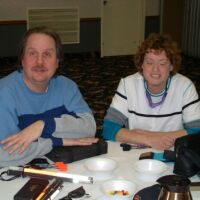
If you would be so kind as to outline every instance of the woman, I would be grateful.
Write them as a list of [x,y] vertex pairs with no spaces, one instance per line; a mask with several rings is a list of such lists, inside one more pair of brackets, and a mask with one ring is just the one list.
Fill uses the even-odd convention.
[[153,33],[141,44],[134,58],[136,67],[138,68],[138,72],[125,78],[122,78],[120,82],[116,93],[108,110],[104,120],[103,131],[103,135],[105,139],[114,140],[124,142],[146,145],[159,150],[170,149],[174,144],[176,138],[189,134],[195,133],[200,130],[200,103],[198,95],[194,85],[189,79],[177,72],[180,66],[181,60],[180,52],[176,44],[169,36]]

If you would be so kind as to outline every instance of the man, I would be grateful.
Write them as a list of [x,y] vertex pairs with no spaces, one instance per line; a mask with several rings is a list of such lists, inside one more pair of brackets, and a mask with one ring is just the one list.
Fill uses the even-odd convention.
[[44,27],[37,27],[27,31],[22,41],[19,56],[22,68],[12,73],[6,77],[0,80],[0,166],[21,165],[28,163],[33,159],[44,155],[51,151],[54,146],[89,145],[98,141],[94,137],[96,130],[96,124],[92,113],[87,104],[84,100],[76,84],[71,80],[63,76],[56,76],[55,74],[62,59],[62,46],[59,36],[54,32]]

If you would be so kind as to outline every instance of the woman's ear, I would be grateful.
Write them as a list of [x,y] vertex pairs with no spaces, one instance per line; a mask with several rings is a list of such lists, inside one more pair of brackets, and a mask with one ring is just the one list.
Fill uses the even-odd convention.
[[170,71],[173,71],[173,67],[174,69],[173,65],[170,65]]

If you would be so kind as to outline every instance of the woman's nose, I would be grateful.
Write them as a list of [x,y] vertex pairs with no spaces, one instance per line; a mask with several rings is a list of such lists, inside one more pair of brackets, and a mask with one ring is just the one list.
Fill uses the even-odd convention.
[[159,64],[158,63],[154,63],[153,66],[153,71],[158,71],[159,67]]

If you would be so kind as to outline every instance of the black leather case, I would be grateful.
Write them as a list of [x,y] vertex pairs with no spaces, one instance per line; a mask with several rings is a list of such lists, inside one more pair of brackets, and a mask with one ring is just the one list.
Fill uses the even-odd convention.
[[55,147],[50,153],[46,154],[46,157],[55,162],[62,161],[66,163],[70,163],[76,161],[103,154],[106,154],[107,152],[108,147],[107,142],[101,139],[96,143],[91,145],[85,146],[75,146],[59,147]]
[[35,200],[39,195],[47,186],[49,183],[49,181],[45,179],[35,178],[31,178],[14,196],[14,200]]

